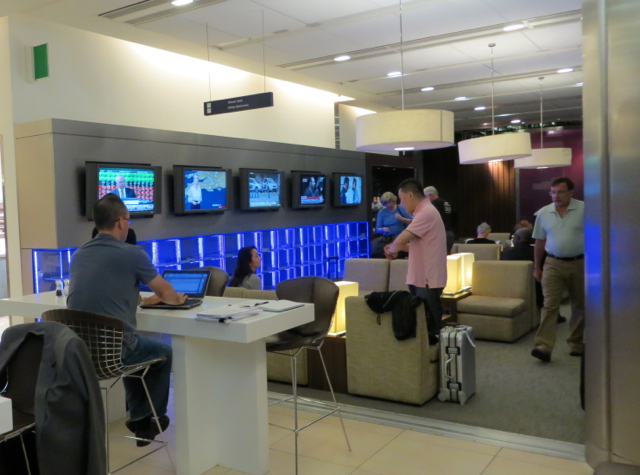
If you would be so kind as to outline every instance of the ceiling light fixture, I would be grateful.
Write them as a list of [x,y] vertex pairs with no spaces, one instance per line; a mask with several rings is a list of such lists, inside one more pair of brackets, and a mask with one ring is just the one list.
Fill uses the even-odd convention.
[[570,166],[572,159],[572,150],[569,148],[550,148],[544,149],[543,144],[543,123],[543,101],[542,86],[544,77],[539,77],[540,85],[540,148],[532,150],[531,156],[514,161],[514,165],[516,169],[539,169]]
[[339,62],[350,60],[352,58],[348,55],[342,55],[334,58],[334,61]]
[[387,74],[388,77],[396,77],[403,76],[403,73],[400,71],[392,71]]
[[583,82],[579,82],[575,84],[575,87],[581,87],[583,86]]
[[425,87],[420,90],[423,92],[433,91],[434,89],[434,87]]
[[181,6],[189,4],[193,2],[193,0],[175,0],[170,3],[175,6]]
[[557,71],[558,74],[573,72],[573,68],[563,68],[558,70]]
[[475,107],[474,110],[479,111],[484,110],[487,108],[484,106],[477,106],[479,107]]
[[525,157],[531,155],[531,142],[529,133],[507,133],[495,135],[494,80],[493,49],[496,43],[491,43],[488,45],[491,49],[491,86],[492,134],[487,136],[464,140],[458,143],[459,160],[460,164],[481,164],[491,162],[498,160],[510,160]]
[[[400,46],[401,71],[396,74],[401,77],[401,92],[402,110],[363,115],[356,119],[356,149],[363,151],[388,152],[410,150],[425,150],[454,146],[454,116],[453,112],[445,110],[419,109],[405,110],[404,89],[404,61],[402,0],[399,0]],[[433,88],[424,88],[423,90],[433,90]]]
[[518,124],[522,122],[523,121],[519,119],[518,119],[511,120],[511,123],[514,124]]
[[467,100],[467,97],[465,96],[459,96],[461,97],[457,97],[453,100],[458,101],[463,101]]
[[521,23],[517,24],[515,24],[507,26],[503,28],[503,31],[513,31],[521,29],[525,27],[525,25]]

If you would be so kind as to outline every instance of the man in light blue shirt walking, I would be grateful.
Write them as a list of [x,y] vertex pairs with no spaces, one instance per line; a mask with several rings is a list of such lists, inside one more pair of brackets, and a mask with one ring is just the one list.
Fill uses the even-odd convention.
[[[535,338],[535,345],[531,355],[545,362],[550,361],[556,338],[556,328],[562,296],[565,289],[569,292],[571,307],[570,335],[567,341],[571,356],[582,356],[584,349],[583,339],[585,310],[584,281],[584,202],[572,198],[574,185],[570,178],[559,178],[552,183],[550,192],[553,202],[538,211],[533,236],[535,240],[534,257],[535,270],[534,275],[535,279],[541,282],[544,300],[541,316],[541,322]],[[543,257],[546,251],[547,256],[542,268]]]

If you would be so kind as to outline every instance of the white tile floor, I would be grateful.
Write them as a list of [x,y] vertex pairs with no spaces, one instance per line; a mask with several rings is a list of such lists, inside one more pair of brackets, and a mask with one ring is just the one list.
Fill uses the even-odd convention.
[[[594,472],[586,463],[531,453],[493,445],[489,445],[392,427],[345,419],[346,426],[353,451],[348,452],[338,417],[329,417],[304,430],[299,437],[299,473],[303,475],[415,475],[428,473],[454,475],[589,475]],[[294,475],[293,433],[270,425],[270,475]],[[125,475],[164,475],[174,473],[166,450],[162,450],[142,460],[119,472]],[[112,444],[112,460],[116,463],[123,463],[145,449],[138,449],[133,442],[120,440]],[[269,409],[270,421],[283,426],[293,426],[293,412],[291,408],[274,406]],[[203,475],[242,475],[242,473],[218,466]],[[299,415],[300,422],[312,420],[317,415],[300,410]],[[120,433],[126,433],[123,420],[112,424],[112,429]],[[166,433],[167,440],[173,440],[174,432],[172,425]],[[173,454],[174,447],[170,442],[169,450]]]

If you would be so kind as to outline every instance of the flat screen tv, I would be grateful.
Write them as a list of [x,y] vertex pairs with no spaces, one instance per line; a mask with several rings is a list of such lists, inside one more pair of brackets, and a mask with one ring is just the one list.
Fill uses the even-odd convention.
[[361,175],[345,173],[334,173],[333,178],[333,191],[334,189],[333,202],[334,206],[339,207],[359,206],[362,202],[363,192],[363,178]]
[[221,213],[227,210],[231,201],[229,192],[231,187],[232,177],[232,171],[226,169],[211,167],[178,165],[174,165],[173,169],[174,175],[174,214],[179,215]]
[[161,167],[144,164],[107,163],[93,162],[86,162],[86,215],[89,220],[93,220],[93,207],[96,201],[109,193],[114,193],[121,198],[132,217],[150,217],[161,212]]
[[325,206],[326,202],[327,190],[326,175],[319,172],[303,171],[292,171],[292,209],[320,208]]
[[239,177],[240,181],[240,199],[241,209],[246,210],[276,210],[282,208],[282,187],[284,179],[284,172],[274,170],[241,168]]

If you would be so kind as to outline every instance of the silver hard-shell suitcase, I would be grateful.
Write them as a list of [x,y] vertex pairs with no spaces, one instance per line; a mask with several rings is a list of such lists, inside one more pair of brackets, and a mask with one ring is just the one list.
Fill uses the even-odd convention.
[[444,327],[440,333],[440,363],[441,367],[439,400],[458,402],[462,405],[475,393],[476,387],[475,356],[475,342],[472,327],[461,325]]

